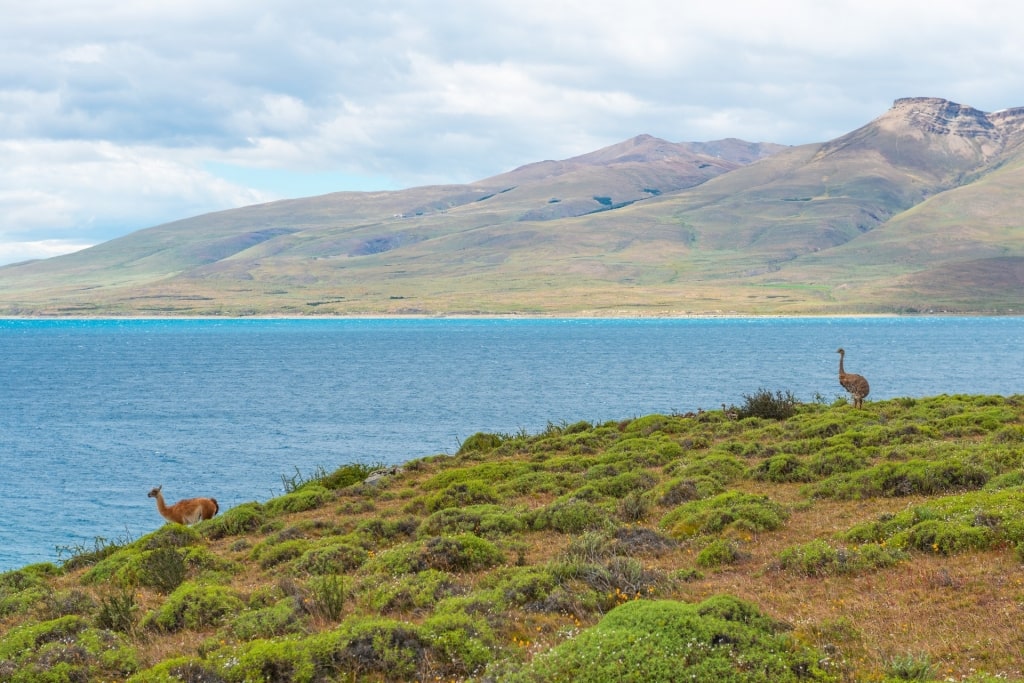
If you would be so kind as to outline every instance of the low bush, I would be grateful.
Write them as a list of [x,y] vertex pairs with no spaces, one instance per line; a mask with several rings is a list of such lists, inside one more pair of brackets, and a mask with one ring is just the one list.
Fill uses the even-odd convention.
[[368,475],[377,470],[386,466],[381,463],[367,464],[353,463],[340,467],[332,472],[320,478],[318,483],[325,488],[332,491],[345,488],[365,481]]
[[822,576],[854,573],[892,566],[908,558],[906,553],[896,548],[873,544],[869,544],[852,548],[836,547],[822,540],[817,540],[783,550],[779,557],[779,565],[781,569],[809,576]]
[[240,612],[228,621],[226,628],[228,632],[236,638],[245,641],[260,638],[270,638],[304,631],[302,619],[302,614],[294,598],[289,597],[280,600],[271,606],[248,610]]
[[7,683],[74,683],[80,681],[123,680],[139,669],[138,657],[123,635],[104,629],[92,628],[83,617],[75,615],[13,628],[0,639],[0,679]]
[[817,498],[856,499],[874,497],[899,497],[913,495],[932,495],[959,490],[981,489],[993,474],[989,468],[974,463],[951,459],[934,462],[914,459],[904,462],[887,462],[862,470],[832,476],[808,489],[809,494]]
[[500,570],[484,580],[482,584],[483,588],[490,588],[497,592],[503,602],[509,607],[526,607],[529,611],[531,605],[535,607],[548,596],[557,585],[557,581],[548,568],[531,566],[510,568]]
[[738,544],[734,541],[719,538],[713,541],[700,550],[696,558],[696,564],[701,567],[710,568],[733,564],[739,560],[741,556]]
[[734,491],[729,491],[707,499],[686,503],[672,510],[661,519],[660,525],[671,537],[682,538],[703,534],[714,534],[729,530],[752,533],[777,529],[783,525],[788,515],[782,507],[767,497]]
[[439,535],[471,532],[482,537],[493,538],[522,531],[525,525],[522,518],[506,507],[491,504],[453,508],[448,508],[437,511],[424,520],[418,531],[419,535]]
[[130,590],[120,590],[101,597],[98,611],[95,618],[96,625],[102,628],[123,633],[134,633],[139,607],[135,600],[134,593]]
[[444,611],[436,614],[424,621],[420,630],[422,639],[430,648],[439,665],[437,677],[463,678],[471,674],[481,672],[493,656],[492,650],[496,647],[496,639],[492,629],[484,618],[461,611]]
[[1024,541],[1024,499],[1019,488],[976,491],[932,500],[927,506],[917,506],[892,515],[884,515],[873,521],[856,525],[842,535],[845,540],[859,543],[884,541],[895,547],[945,554],[994,548],[1004,544],[1019,548]]
[[815,474],[807,464],[797,456],[789,454],[782,454],[768,458],[752,468],[750,474],[751,478],[762,481],[768,481],[776,483],[793,482],[809,482],[817,478]]
[[266,541],[254,547],[250,555],[254,560],[258,561],[260,566],[265,569],[273,567],[301,556],[310,547],[310,542],[304,539],[297,539],[280,542]]
[[263,506],[264,511],[271,516],[283,514],[300,512],[317,508],[333,498],[333,493],[323,486],[317,483],[304,485],[295,491],[272,499]]
[[505,561],[504,554],[491,542],[469,533],[450,536],[436,536],[414,543],[405,543],[380,553],[367,563],[365,569],[370,574],[389,574],[393,576],[418,572],[428,569],[436,569],[442,571],[476,571],[494,566]]
[[428,496],[425,501],[427,512],[433,512],[450,508],[461,508],[473,505],[499,503],[499,498],[493,487],[481,481],[474,480],[462,483],[454,484],[437,493]]
[[423,545],[422,556],[424,564],[428,567],[445,571],[476,571],[497,565],[505,561],[504,554],[491,542],[470,533],[466,533],[453,536],[438,536],[426,540]]
[[52,591],[46,579],[50,576],[57,575],[61,571],[53,565],[47,564],[36,564],[17,570],[10,571],[0,574],[0,618],[13,614],[26,612],[32,607],[48,597]]
[[737,409],[737,414],[739,419],[755,417],[763,419],[782,420],[789,418],[796,414],[796,409],[798,402],[794,395],[789,391],[784,392],[780,391],[772,392],[763,388],[751,395],[743,394],[744,404]]
[[557,501],[536,512],[532,517],[532,527],[536,530],[550,529],[569,534],[577,534],[589,530],[602,528],[608,521],[608,513],[601,507],[589,501],[575,499],[571,499]]
[[207,538],[216,539],[244,534],[256,531],[266,523],[267,516],[263,505],[257,502],[247,502],[234,507],[222,513],[202,525],[202,532]]
[[347,596],[347,592],[344,580],[338,575],[333,574],[322,576],[314,577],[307,586],[309,598],[306,607],[311,614],[321,619],[333,621],[338,621],[342,615]]
[[195,629],[220,625],[226,618],[244,610],[244,603],[234,592],[224,586],[190,582],[186,582],[177,588],[160,607],[146,615],[141,626],[171,633],[183,629]]
[[415,680],[422,677],[417,675],[430,650],[429,643],[423,636],[419,627],[411,624],[385,618],[371,617],[349,618],[336,629],[317,638],[314,650],[318,659],[325,660],[330,665],[327,670],[351,676],[353,680]]
[[821,653],[799,644],[757,613],[757,609],[736,600],[712,600],[695,605],[673,601],[630,601],[609,612],[597,625],[537,656],[524,668],[501,677],[509,683],[539,683],[547,681],[570,680],[580,683],[614,683],[620,681],[642,681],[646,683],[673,683],[684,680],[711,681],[719,683],[794,683],[807,680],[834,681],[839,679],[820,668]]
[[226,683],[226,679],[220,676],[213,665],[199,658],[188,656],[168,658],[150,668],[135,674],[129,679],[129,683],[176,683],[180,681],[186,681],[192,683]]
[[181,553],[175,547],[161,547],[144,555],[139,578],[140,585],[151,587],[164,594],[170,593],[175,589],[185,580],[187,569]]
[[494,449],[501,445],[503,439],[500,435],[489,433],[479,432],[472,435],[462,442],[456,454],[461,455],[477,452],[486,452]]
[[294,562],[293,567],[297,571],[315,575],[340,574],[351,571],[362,565],[368,558],[368,552],[363,548],[348,542],[331,541],[320,542],[302,552]]

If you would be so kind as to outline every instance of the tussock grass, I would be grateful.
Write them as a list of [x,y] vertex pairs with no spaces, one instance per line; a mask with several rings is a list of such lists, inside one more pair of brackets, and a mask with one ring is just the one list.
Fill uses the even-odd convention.
[[296,478],[287,494],[266,503],[245,503],[191,528],[168,524],[145,537],[74,554],[61,565],[40,564],[0,574],[0,680],[68,680],[164,681],[185,678],[228,681],[553,680],[618,681],[629,670],[650,680],[799,681],[1024,680],[1024,475],[1024,396],[949,396],[870,402],[860,411],[846,405],[802,404],[766,390],[756,396],[792,409],[792,414],[739,417],[731,411],[649,416],[604,424],[549,425],[541,434],[473,435],[456,455],[422,458],[367,482],[370,469],[350,466]]

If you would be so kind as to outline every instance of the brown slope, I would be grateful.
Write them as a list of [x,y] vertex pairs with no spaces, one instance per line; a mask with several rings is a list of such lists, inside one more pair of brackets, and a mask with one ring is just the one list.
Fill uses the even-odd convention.
[[[345,192],[278,202],[213,213],[143,230],[71,255],[0,268],[0,290],[9,304],[20,305],[28,292],[30,301],[69,298],[90,301],[120,297],[115,292],[100,293],[109,288],[160,290],[172,278],[187,279],[192,291],[205,279],[250,281],[263,275],[286,287],[295,261],[358,258],[388,252],[453,233],[524,220],[550,220],[606,210],[697,184],[741,166],[746,160],[766,156],[782,146],[732,140],[707,143],[671,143],[648,136],[640,137],[562,162],[534,164],[469,185],[419,187],[395,192]],[[317,277],[306,268],[301,280],[332,280],[332,274]],[[283,276],[266,276],[280,262]],[[490,248],[507,248],[500,242],[490,242]]]
[[[944,287],[942,272],[958,273],[957,310],[984,310],[1011,280],[994,277],[998,265],[1020,256],[1017,192],[1024,125],[1024,109],[987,113],[935,98],[905,98],[869,124],[830,142],[786,149],[729,172],[728,165],[765,153],[760,146],[733,142],[672,144],[645,135],[571,160],[533,164],[471,185],[415,189],[391,193],[343,193],[212,214],[136,233],[79,255],[0,270],[0,293],[25,284],[27,270],[63,279],[58,286],[32,294],[32,302],[50,299],[129,311],[189,312],[224,311],[351,313],[426,312],[577,312],[583,310],[789,312],[905,311],[924,289]],[[694,181],[694,169],[717,176],[685,189],[670,189]],[[138,300],[173,299],[163,308],[141,308]],[[191,296],[211,303],[185,303]]]

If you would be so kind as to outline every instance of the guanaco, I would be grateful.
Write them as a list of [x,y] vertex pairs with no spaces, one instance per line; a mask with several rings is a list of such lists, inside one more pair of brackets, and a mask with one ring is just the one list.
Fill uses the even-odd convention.
[[186,525],[193,524],[201,520],[211,519],[219,510],[219,506],[215,498],[201,497],[184,499],[170,506],[166,505],[161,491],[162,485],[152,488],[147,497],[156,498],[158,512],[168,521]]

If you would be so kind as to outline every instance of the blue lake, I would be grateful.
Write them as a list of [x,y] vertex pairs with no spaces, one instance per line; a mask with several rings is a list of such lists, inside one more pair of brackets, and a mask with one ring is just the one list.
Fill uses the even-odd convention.
[[847,348],[846,370],[867,375],[872,387],[868,400],[959,393],[1012,395],[1024,392],[1024,318],[922,318],[590,319],[0,320],[0,571],[39,561],[57,561],[57,547],[92,546],[98,536],[112,541],[138,537],[163,524],[146,492],[161,483],[168,501],[198,495],[215,496],[223,509],[251,500],[265,500],[282,492],[282,477],[350,463],[398,463],[430,454],[456,452],[461,441],[477,431],[538,433],[549,423],[602,422],[654,413],[685,412],[737,404],[760,389],[792,391],[800,400],[831,400],[843,393],[836,380],[839,345]]

